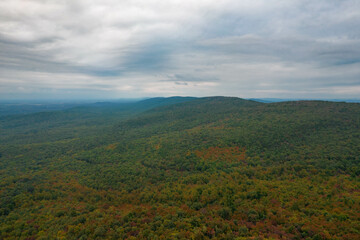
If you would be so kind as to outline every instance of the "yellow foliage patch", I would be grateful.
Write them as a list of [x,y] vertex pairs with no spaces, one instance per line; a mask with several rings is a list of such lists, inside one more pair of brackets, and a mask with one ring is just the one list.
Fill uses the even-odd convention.
[[236,162],[245,161],[246,157],[246,150],[245,148],[235,147],[211,147],[209,148],[201,151],[197,150],[195,152],[196,155],[200,158],[206,161],[218,161],[216,160],[231,162]]
[[116,148],[116,144],[111,144],[109,145],[104,149],[109,150],[114,150]]

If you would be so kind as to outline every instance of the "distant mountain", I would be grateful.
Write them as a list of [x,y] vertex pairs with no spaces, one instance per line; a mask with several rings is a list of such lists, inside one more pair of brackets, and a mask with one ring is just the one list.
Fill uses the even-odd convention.
[[14,103],[0,103],[0,116],[22,114],[22,115],[27,114],[39,112],[52,111],[62,110],[74,107],[79,105],[81,104],[71,103],[57,103],[53,104],[39,103],[34,104]]
[[[168,97],[170,98],[158,97],[160,98],[136,99],[123,99],[92,102],[89,100],[78,101],[74,100],[73,102],[69,100],[65,101],[55,101],[53,100],[48,102],[44,100],[32,101],[21,100],[5,101],[0,101],[0,116],[13,115],[23,115],[40,112],[46,112],[59,111],[79,107],[77,110],[83,109],[83,111],[102,111],[110,111],[111,109],[116,111],[120,109],[126,109],[130,108],[135,111],[135,110],[140,111],[153,108],[153,107],[190,101],[196,99],[195,97]],[[269,98],[251,98],[247,100],[250,100],[265,103],[281,102],[288,101],[298,101],[302,99],[291,99]],[[360,99],[325,99],[321,101],[324,101],[358,103],[360,103]]]
[[289,98],[290,99],[274,98],[249,98],[249,100],[252,100],[265,103],[279,102],[292,101],[305,101],[303,100],[310,101],[322,101],[339,102],[358,103],[360,103],[360,99],[300,99],[302,98],[297,99],[293,99]]

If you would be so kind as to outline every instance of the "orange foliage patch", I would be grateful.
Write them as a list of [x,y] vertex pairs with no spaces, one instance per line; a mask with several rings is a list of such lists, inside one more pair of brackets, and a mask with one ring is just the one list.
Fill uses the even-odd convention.
[[234,162],[238,162],[245,161],[246,159],[246,150],[245,148],[233,147],[222,147],[224,148],[218,147],[211,147],[209,148],[201,151],[197,150],[195,152],[196,155],[200,158],[206,161],[216,161],[220,160],[221,161]]
[[109,150],[114,150],[116,148],[116,144],[111,144],[109,145],[104,149]]

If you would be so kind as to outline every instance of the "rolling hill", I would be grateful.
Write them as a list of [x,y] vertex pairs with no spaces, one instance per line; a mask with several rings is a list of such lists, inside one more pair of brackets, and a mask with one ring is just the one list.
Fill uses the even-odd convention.
[[186,98],[174,97],[149,99],[133,103],[101,103],[71,108],[66,110],[0,117],[0,238],[5,239],[279,239],[356,239],[360,237],[360,104],[318,101],[302,101],[267,103],[228,97]]

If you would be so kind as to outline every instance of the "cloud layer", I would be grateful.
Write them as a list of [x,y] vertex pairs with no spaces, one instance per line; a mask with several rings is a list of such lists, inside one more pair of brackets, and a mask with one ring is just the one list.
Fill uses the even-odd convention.
[[360,2],[356,0],[321,0],[317,1],[299,0],[282,1],[268,0],[223,1],[207,0],[194,1],[186,0],[133,0],[129,1],[105,0],[1,0],[0,5],[0,92],[1,98],[34,98],[39,97],[108,98],[184,95],[204,96],[211,95],[228,95],[242,97],[348,98],[360,97]]

